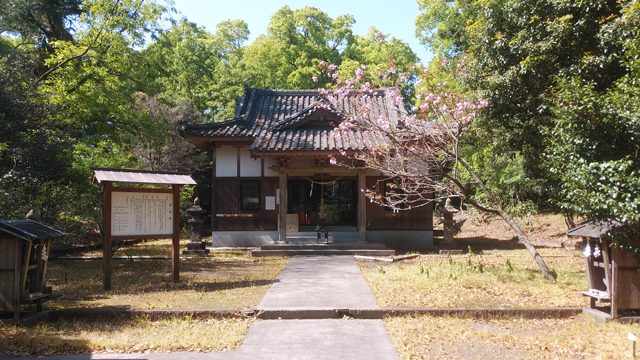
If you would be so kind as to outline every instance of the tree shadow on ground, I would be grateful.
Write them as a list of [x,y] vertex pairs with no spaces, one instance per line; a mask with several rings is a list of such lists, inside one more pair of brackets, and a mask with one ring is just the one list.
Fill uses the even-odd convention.
[[473,252],[477,252],[489,250],[517,250],[526,249],[524,245],[520,243],[517,237],[513,237],[507,240],[502,239],[490,238],[482,236],[477,237],[459,237],[455,239],[459,249],[463,249],[467,253],[470,246]]

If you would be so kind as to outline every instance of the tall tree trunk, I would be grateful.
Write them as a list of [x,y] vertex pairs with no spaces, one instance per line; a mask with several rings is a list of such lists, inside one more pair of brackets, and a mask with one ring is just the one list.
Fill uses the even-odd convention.
[[[487,189],[484,183],[471,168],[469,164],[462,158],[458,158],[458,160],[465,168],[478,184],[489,199],[495,208],[488,211],[498,214],[512,229],[517,235],[519,240],[527,249],[533,257],[540,269],[544,277],[550,281],[555,283],[556,279],[556,274],[550,271],[542,257],[531,243],[526,235],[516,222],[513,219],[502,207],[500,202],[496,196]],[[487,211],[486,206],[484,210],[483,210],[476,201],[468,201],[473,205],[484,211]],[[468,196],[464,196],[469,200]]]
[[539,267],[545,278],[552,282],[556,282],[556,277],[554,273],[550,271],[542,257],[531,243],[526,235],[516,222],[511,218],[511,216],[500,207],[499,207],[498,211],[501,218],[505,220],[514,231],[517,235],[519,240],[527,249],[533,257]]

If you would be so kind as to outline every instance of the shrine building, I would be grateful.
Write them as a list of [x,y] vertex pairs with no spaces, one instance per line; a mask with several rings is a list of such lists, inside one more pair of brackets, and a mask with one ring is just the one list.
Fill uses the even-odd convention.
[[[269,243],[293,242],[306,237],[315,237],[317,225],[323,225],[334,242],[368,242],[383,243],[393,249],[424,249],[433,247],[433,204],[397,212],[369,201],[362,190],[377,188],[384,190],[386,178],[378,171],[357,169],[329,163],[332,156],[338,158],[338,163],[350,161],[348,157],[376,142],[372,134],[354,130],[346,134],[334,134],[333,130],[344,118],[317,90],[272,90],[246,87],[244,95],[238,100],[233,118],[220,122],[184,125],[181,132],[186,139],[199,148],[212,154],[212,242],[214,247],[234,247],[257,246]],[[373,95],[379,107],[396,106],[383,89]],[[406,109],[396,109],[389,114],[406,115]],[[346,152],[346,157],[339,156],[341,150]]]

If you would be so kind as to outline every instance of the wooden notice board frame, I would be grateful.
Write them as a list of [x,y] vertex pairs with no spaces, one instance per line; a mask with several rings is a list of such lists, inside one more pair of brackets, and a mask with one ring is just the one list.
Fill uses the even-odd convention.
[[[104,184],[103,197],[103,227],[104,233],[103,256],[103,287],[105,291],[111,289],[111,245],[113,240],[138,239],[163,239],[170,236],[172,240],[171,262],[172,266],[172,281],[175,283],[179,282],[179,268],[180,202],[180,191],[182,185],[196,185],[188,174],[131,170],[93,168],[93,181]],[[126,235],[112,236],[113,222],[112,214],[113,204],[113,193],[124,192],[147,194],[172,194],[172,232],[158,234]],[[171,188],[114,187],[113,183],[144,184],[171,186]]]

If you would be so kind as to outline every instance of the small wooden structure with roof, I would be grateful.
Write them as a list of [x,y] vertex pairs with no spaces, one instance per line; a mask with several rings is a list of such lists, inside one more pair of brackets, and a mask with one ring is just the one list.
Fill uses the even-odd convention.
[[46,274],[49,254],[51,246],[51,239],[66,235],[63,232],[35,221],[27,219],[21,220],[0,220],[0,311],[13,313],[16,320],[20,318],[21,304],[36,304],[38,312],[42,310],[42,302],[51,296],[51,292],[46,290]]
[[[581,294],[590,298],[590,307],[584,311],[601,322],[609,319],[632,318],[640,318],[640,266],[636,260],[631,254],[612,245],[608,238],[604,236],[613,228],[621,226],[618,221],[601,221],[587,223],[568,231],[567,236],[581,236],[587,239],[584,254],[585,255],[589,289]],[[639,240],[636,245],[640,245]]]
[[[94,168],[92,181],[104,184],[103,226],[104,232],[103,257],[103,267],[104,275],[103,286],[105,290],[111,290],[111,246],[112,240],[138,239],[163,239],[172,236],[172,282],[179,282],[180,189],[184,185],[195,185],[196,183],[188,174],[137,170]],[[164,186],[171,186],[168,188],[114,187],[113,183]]]

